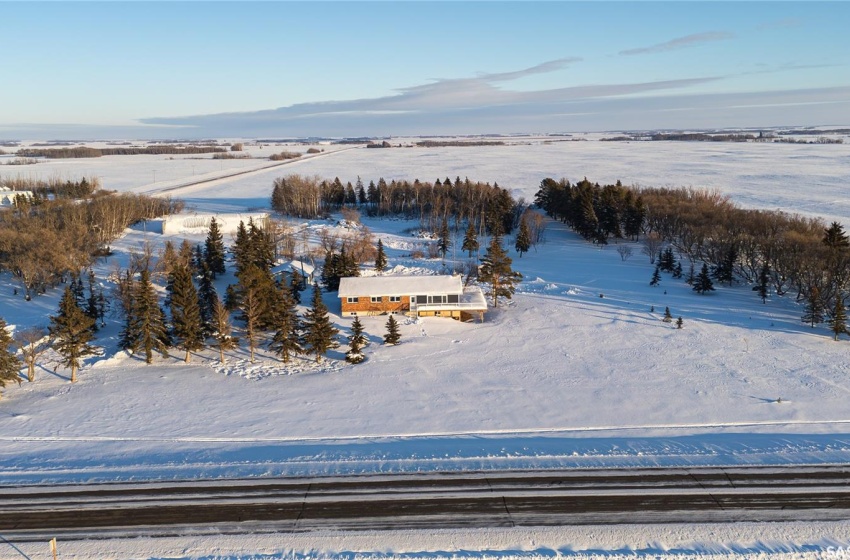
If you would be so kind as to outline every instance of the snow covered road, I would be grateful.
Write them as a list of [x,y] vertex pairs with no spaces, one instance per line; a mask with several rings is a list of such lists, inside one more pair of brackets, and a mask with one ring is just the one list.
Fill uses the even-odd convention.
[[850,519],[850,466],[666,469],[612,469],[528,472],[444,473],[298,478],[278,478],[150,483],[43,485],[7,487],[0,491],[0,534],[18,543],[58,536],[65,541],[96,536],[125,537],[144,535],[275,532],[282,533],[321,530],[371,530],[434,529],[597,524],[765,521],[836,521]]

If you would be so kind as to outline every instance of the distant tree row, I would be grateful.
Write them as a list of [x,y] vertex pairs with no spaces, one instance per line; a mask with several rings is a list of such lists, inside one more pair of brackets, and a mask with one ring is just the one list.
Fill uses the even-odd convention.
[[24,157],[41,157],[51,159],[62,159],[91,158],[116,155],[167,155],[190,154],[200,154],[226,152],[226,148],[211,146],[154,145],[145,147],[125,147],[103,148],[80,147],[66,148],[33,148],[19,149],[17,155]]

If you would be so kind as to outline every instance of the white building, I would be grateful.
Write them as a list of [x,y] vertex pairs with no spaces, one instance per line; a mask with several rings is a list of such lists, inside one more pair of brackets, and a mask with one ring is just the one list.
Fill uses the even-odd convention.
[[0,187],[0,207],[9,207],[15,205],[15,200],[17,196],[24,196],[31,199],[33,195],[31,191],[13,190],[6,187]]

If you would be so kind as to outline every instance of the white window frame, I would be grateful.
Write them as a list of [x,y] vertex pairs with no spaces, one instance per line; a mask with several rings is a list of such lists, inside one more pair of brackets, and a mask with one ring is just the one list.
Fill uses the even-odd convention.
[[389,296],[389,301],[392,303],[400,303],[401,301],[401,296]]
[[357,297],[347,297],[347,303],[352,304],[360,303],[359,302],[359,298]]
[[371,296],[370,299],[371,303],[382,303],[382,296]]

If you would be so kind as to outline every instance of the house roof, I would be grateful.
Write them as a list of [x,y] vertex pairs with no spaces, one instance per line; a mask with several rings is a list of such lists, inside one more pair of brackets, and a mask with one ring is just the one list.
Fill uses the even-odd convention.
[[396,275],[394,276],[351,277],[341,277],[338,295],[340,297],[373,296],[394,296],[440,294],[459,294],[463,293],[462,281],[460,276],[441,275],[424,276],[420,275]]

